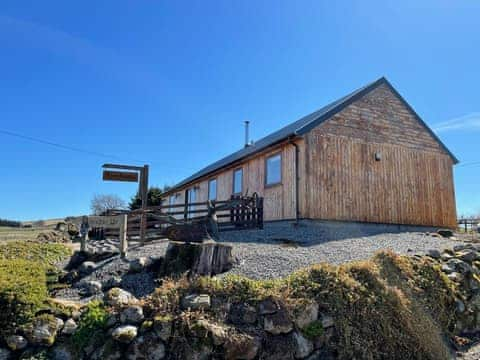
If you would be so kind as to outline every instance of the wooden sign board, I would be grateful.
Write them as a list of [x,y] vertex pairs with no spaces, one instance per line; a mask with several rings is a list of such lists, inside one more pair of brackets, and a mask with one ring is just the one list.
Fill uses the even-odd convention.
[[106,181],[113,181],[132,182],[138,182],[138,172],[118,171],[104,170],[103,173],[103,180]]
[[[99,227],[108,228],[118,228],[122,225],[123,217],[121,216],[88,216],[88,222],[89,228]],[[69,221],[73,223],[80,227],[83,221],[83,217],[77,217]]]

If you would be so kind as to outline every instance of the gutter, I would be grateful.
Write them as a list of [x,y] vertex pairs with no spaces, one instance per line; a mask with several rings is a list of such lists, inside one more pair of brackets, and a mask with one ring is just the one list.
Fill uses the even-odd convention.
[[295,222],[298,226],[300,213],[299,206],[299,171],[298,163],[299,155],[299,149],[298,145],[294,142],[292,138],[289,138],[289,142],[295,149]]

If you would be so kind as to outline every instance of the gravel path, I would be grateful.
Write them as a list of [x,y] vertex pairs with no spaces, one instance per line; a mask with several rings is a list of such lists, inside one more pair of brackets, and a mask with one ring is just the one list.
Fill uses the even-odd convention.
[[[288,223],[268,225],[264,230],[253,230],[222,233],[222,242],[232,245],[236,263],[229,273],[242,275],[255,279],[268,279],[286,276],[299,269],[322,262],[337,264],[355,260],[367,259],[379,250],[389,249],[398,253],[412,255],[425,253],[430,249],[452,248],[458,241],[433,236],[424,229],[415,229],[393,226],[347,223],[316,222],[313,224],[294,226]],[[127,259],[122,259],[118,256],[97,263],[97,269],[81,281],[95,280],[105,284],[113,278],[121,279],[121,287],[140,297],[150,294],[155,288],[155,274],[147,272],[129,274],[129,260],[141,257],[156,259],[164,255],[168,244],[168,240],[157,240],[142,247],[134,246],[129,250]],[[78,300],[81,298],[79,288],[63,289],[57,293],[59,297]],[[109,245],[100,243],[96,246],[102,248]]]
[[256,279],[263,279],[280,277],[288,275],[294,271],[307,266],[323,262],[338,264],[355,260],[367,259],[379,250],[386,249],[392,250],[398,253],[411,255],[425,253],[430,249],[442,249],[452,247],[459,242],[431,236],[422,233],[403,233],[401,234],[382,234],[366,237],[327,241],[321,243],[303,246],[290,243],[274,242],[260,244],[249,242],[230,242],[233,246],[233,254],[239,261],[229,273],[239,274]]

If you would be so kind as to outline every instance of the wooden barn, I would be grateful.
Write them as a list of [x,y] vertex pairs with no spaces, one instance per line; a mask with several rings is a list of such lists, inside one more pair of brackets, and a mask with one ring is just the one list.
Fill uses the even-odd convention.
[[180,204],[213,200],[225,200],[236,194],[256,192],[264,198],[264,220],[318,219],[445,227],[454,227],[456,223],[456,212],[452,166],[458,162],[454,156],[384,77],[269,135],[210,165],[182,181],[165,194],[164,204]]

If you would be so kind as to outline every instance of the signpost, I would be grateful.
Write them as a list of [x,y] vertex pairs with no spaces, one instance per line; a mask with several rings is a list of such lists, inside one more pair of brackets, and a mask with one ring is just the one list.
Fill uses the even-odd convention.
[[108,181],[137,182],[139,182],[139,193],[141,201],[142,214],[141,214],[140,237],[141,242],[143,245],[145,241],[146,225],[146,218],[145,211],[147,207],[148,187],[148,181],[149,165],[144,165],[143,167],[117,164],[104,164],[102,169],[108,169],[103,171],[103,180]]

